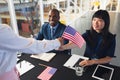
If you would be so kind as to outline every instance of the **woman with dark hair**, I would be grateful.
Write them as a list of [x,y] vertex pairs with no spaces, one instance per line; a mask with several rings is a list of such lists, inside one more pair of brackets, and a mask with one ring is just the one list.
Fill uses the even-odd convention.
[[[89,58],[89,60],[84,60],[79,63],[80,66],[87,66],[97,64],[102,64],[109,63],[112,59],[114,56],[115,49],[116,43],[115,35],[113,35],[113,34],[109,32],[110,18],[109,13],[105,10],[99,10],[95,12],[92,17],[92,21],[91,24],[92,22],[91,28],[90,30],[86,30],[86,32],[82,35],[83,37],[86,42],[86,47],[85,51],[84,56]],[[71,43],[66,46],[65,44],[64,48],[62,45],[61,49],[68,49],[75,48],[76,46],[75,44]]]
[[87,66],[95,64],[102,64],[109,63],[114,55],[116,43],[115,35],[113,35],[113,34],[109,32],[110,18],[109,13],[105,10],[99,10],[95,12],[92,18],[92,25],[90,30],[88,30],[82,35],[86,42],[86,49],[84,55],[84,56],[89,57],[89,60],[85,60],[79,63],[82,66]]

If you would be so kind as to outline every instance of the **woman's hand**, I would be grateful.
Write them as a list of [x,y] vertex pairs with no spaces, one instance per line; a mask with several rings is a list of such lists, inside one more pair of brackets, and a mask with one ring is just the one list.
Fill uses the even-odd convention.
[[79,65],[85,67],[85,66],[89,66],[95,64],[95,60],[84,60],[80,62]]
[[103,64],[108,63],[113,59],[111,57],[107,56],[106,57],[99,59],[88,60],[84,60],[79,63],[80,66],[87,66],[95,64]]

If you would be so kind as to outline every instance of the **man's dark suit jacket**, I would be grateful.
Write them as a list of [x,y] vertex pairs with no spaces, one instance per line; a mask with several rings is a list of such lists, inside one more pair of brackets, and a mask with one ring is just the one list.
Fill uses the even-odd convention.
[[[44,40],[42,39],[50,40],[55,39],[61,37],[66,27],[65,25],[59,22],[59,24],[53,36],[53,39],[51,36],[51,31],[50,24],[47,22],[43,24],[41,28],[39,33],[38,34],[37,38],[35,39],[40,40]],[[71,54],[71,50],[67,50],[61,51],[53,50],[49,52],[51,52],[60,53]],[[65,39],[64,44],[66,44],[70,41],[66,40]],[[52,43],[51,42],[51,44],[52,44]]]

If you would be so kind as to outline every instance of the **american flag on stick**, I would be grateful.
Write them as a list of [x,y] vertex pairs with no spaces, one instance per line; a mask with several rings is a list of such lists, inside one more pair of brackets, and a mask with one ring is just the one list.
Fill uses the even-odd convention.
[[76,44],[79,48],[81,48],[85,42],[83,38],[80,34],[79,32],[78,32],[73,28],[69,26],[67,26],[62,36],[62,37],[71,41]]

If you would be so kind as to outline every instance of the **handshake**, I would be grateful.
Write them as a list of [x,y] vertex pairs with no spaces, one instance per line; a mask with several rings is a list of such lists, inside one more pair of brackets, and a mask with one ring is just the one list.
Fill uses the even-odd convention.
[[62,47],[63,44],[64,46],[64,38],[61,37],[56,39],[60,40],[59,41]]
[[60,37],[61,38],[57,38],[60,43],[60,47],[54,50],[62,51],[66,50],[64,48],[64,38]]
[[56,38],[57,42],[59,42],[59,46],[58,44],[57,49],[54,50],[61,51],[72,49],[77,47],[76,43],[75,45],[72,41],[70,41],[66,44],[64,43],[66,39],[62,37],[58,37],[60,38]]
[[64,44],[64,38],[61,37],[56,39],[60,40],[59,41],[61,45],[57,50],[62,51],[75,48],[77,47],[77,45],[70,41],[66,44]]

